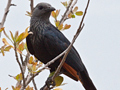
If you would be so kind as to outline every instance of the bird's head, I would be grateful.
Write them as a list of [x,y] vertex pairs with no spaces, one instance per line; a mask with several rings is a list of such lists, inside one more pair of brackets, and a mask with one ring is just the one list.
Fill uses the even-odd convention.
[[37,4],[33,11],[32,16],[32,17],[41,18],[45,18],[43,19],[48,18],[49,18],[51,13],[51,12],[55,10],[56,9],[49,4],[47,3],[40,3],[38,4]]

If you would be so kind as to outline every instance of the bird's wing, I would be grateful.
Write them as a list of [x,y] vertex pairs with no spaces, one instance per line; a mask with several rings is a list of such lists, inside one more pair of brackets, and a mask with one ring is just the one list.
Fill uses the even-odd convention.
[[[69,45],[70,43],[66,37],[59,31],[57,30],[59,29],[52,27],[54,28],[51,27],[49,28],[44,33],[44,40],[45,46],[49,53],[52,55],[56,56],[63,52]],[[67,57],[66,63],[71,66],[71,67],[77,71],[81,71],[85,70],[86,72],[87,74],[87,72],[83,64],[79,55],[73,46]]]
[[32,45],[31,42],[31,37],[30,39],[31,35],[30,33],[26,38],[27,47],[30,53],[33,54],[34,54],[34,50]]
[[[82,82],[83,86],[87,89],[85,90],[96,90],[96,89],[90,78],[84,65],[82,62],[80,57],[74,47],[73,46],[69,53],[64,64],[63,63],[63,68],[65,69],[68,76],[69,76],[69,73],[75,77]],[[50,28],[44,32],[44,41],[46,49],[50,54],[56,56],[60,54],[62,52],[68,47],[70,43],[67,39],[61,32],[56,29],[58,28]]]

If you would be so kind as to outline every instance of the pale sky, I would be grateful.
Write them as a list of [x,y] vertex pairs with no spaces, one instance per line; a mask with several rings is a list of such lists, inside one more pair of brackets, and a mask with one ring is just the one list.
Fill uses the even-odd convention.
[[[75,47],[79,53],[88,71],[91,78],[98,90],[120,90],[120,0],[91,0],[85,20],[84,19],[85,26],[83,30],[77,39],[74,45]],[[12,4],[13,3],[17,5],[16,7],[11,7],[5,23],[5,28],[8,34],[10,29],[13,32],[17,31],[22,32],[26,29],[29,25],[30,18],[24,14],[30,10],[29,5],[29,0],[23,0],[25,1],[19,0],[12,0]],[[12,90],[11,85],[15,86],[16,82],[17,81],[7,75],[9,75],[9,74],[14,76],[21,72],[20,71],[17,63],[15,59],[14,52],[13,50],[10,50],[10,53],[5,53],[5,54],[4,58],[1,53],[0,56],[0,73],[1,71],[0,78],[0,88],[1,86],[3,90],[8,87],[9,89],[7,90]],[[79,25],[79,24],[81,17],[76,17],[75,19],[71,19],[64,23],[70,24],[73,26],[69,29],[70,30],[62,31],[67,38],[71,41]],[[59,87],[65,90],[84,90],[80,82],[76,82],[69,78],[65,76],[63,76],[64,78],[64,82],[62,83],[67,83],[66,85]],[[33,0],[35,1],[34,5],[35,5],[40,2],[47,2],[57,9],[61,9],[61,12],[59,16],[60,20],[61,16],[65,10],[64,6],[59,2],[63,1],[67,1],[65,0]],[[49,71],[45,70],[36,77],[35,80],[37,84],[38,89],[43,86],[45,81],[49,75]],[[0,22],[1,20],[3,15],[4,9],[7,3],[7,0],[0,0]],[[87,3],[87,0],[79,0],[76,6],[78,6],[80,10],[84,11],[84,9]],[[0,39],[0,48],[3,44],[2,43],[2,38],[5,37],[2,32],[2,36]],[[54,18],[50,18],[51,22],[54,23]]]

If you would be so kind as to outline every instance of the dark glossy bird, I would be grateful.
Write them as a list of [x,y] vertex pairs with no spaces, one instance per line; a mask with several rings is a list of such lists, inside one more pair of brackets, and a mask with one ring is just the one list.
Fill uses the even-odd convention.
[[[51,14],[51,12],[55,10],[56,9],[49,4],[47,3],[39,3],[34,9],[32,15],[30,23],[30,32],[33,32],[33,34],[29,34],[26,39],[27,43],[27,46],[30,53],[34,55],[37,59],[46,64],[48,62],[57,56],[65,50],[70,44],[69,40],[54,26],[53,26],[49,20],[49,18]],[[76,81],[80,81],[86,90],[96,90],[96,89],[92,81],[89,76],[87,71],[78,53],[74,47],[72,47],[60,72],[66,75]],[[60,62],[61,62],[62,58],[63,57],[59,58],[59,59],[49,66],[50,69],[51,67],[50,72],[51,72],[55,71]]]

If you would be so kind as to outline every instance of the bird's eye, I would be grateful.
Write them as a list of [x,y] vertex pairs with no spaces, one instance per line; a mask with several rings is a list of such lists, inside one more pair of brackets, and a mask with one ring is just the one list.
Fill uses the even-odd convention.
[[37,7],[41,10],[42,8],[43,10],[43,6],[42,6]]

